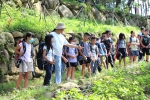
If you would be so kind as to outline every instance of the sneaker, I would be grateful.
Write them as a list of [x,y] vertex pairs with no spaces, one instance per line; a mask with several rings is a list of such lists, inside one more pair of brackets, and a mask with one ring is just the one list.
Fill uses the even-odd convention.
[[23,92],[27,92],[27,89],[23,88],[22,90]]
[[16,92],[18,92],[20,91],[16,88],[14,88],[15,93]]
[[133,68],[132,64],[130,67],[131,68]]
[[67,81],[71,80],[70,79],[70,77],[67,77]]

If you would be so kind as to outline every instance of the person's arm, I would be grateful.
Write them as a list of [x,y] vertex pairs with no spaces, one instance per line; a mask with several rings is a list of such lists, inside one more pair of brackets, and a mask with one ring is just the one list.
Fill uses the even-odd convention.
[[140,40],[140,44],[141,44],[144,49],[145,47],[142,42],[143,40],[143,36]]
[[110,55],[112,48],[112,46],[110,42],[109,44],[110,48],[108,52],[109,56]]
[[49,63],[53,65],[55,63],[53,61],[49,61],[46,56],[46,49],[43,50],[43,55],[42,55],[45,60]]
[[16,50],[15,48],[15,53],[21,55],[22,54],[19,50],[21,49],[20,45],[17,45]]

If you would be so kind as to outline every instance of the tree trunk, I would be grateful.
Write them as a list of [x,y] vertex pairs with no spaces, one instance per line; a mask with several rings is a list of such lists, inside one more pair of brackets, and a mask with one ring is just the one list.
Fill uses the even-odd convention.
[[121,4],[121,0],[116,0],[116,8]]
[[132,7],[132,5],[135,0],[128,0],[128,3],[127,4],[129,8],[130,11]]

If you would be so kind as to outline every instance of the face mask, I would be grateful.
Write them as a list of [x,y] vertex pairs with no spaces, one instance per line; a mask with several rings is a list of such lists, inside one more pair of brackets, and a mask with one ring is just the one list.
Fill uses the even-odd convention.
[[32,43],[34,42],[34,39],[32,37],[29,42]]
[[71,42],[71,44],[75,45],[76,43],[75,42]]

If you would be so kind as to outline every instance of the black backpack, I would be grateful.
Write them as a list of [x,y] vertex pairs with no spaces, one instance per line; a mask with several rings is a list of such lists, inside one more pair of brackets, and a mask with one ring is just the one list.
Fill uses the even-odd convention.
[[[91,53],[93,49],[92,46],[93,45],[90,45],[90,49]],[[95,52],[96,50],[96,54],[98,54],[97,48],[98,48],[96,44]]]
[[[47,63],[44,59],[43,56],[43,48],[45,45],[44,41],[43,43],[42,41],[39,45],[38,51],[36,56],[38,68],[41,70],[42,70],[46,69],[44,68]],[[49,51],[46,51],[46,56],[48,52]]]

